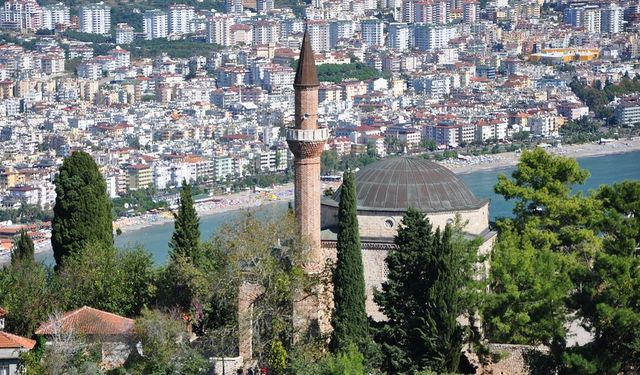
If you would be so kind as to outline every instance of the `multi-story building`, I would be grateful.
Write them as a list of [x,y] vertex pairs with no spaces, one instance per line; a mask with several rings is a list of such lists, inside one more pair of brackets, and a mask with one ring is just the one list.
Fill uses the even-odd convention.
[[79,13],[79,20],[80,26],[79,31],[87,33],[99,34],[106,35],[110,33],[111,18],[110,13],[110,7],[102,2],[85,5],[80,8]]
[[98,63],[92,59],[88,59],[90,60],[85,60],[80,63],[77,68],[77,73],[78,77],[96,81],[102,77],[102,66]]
[[409,23],[414,23],[416,15],[415,11],[415,7],[414,0],[403,0],[402,5],[402,22]]
[[389,25],[387,43],[390,48],[402,51],[408,50],[410,46],[410,40],[411,34],[409,25],[405,23],[390,23]]
[[256,0],[256,4],[257,12],[260,13],[264,13],[270,11],[274,9],[274,0]]
[[255,23],[253,27],[253,41],[254,45],[261,45],[273,43],[278,43],[280,34],[279,29],[279,23],[275,21],[260,20]]
[[168,24],[169,33],[174,34],[185,34],[191,32],[190,28],[190,24],[191,20],[195,17],[195,11],[193,7],[185,4],[174,4],[169,7],[168,14]]
[[108,54],[109,56],[113,57],[116,63],[116,67],[118,68],[122,68],[127,67],[130,65],[130,52],[121,48],[118,45],[117,47],[109,51]]
[[628,98],[624,100],[619,104],[615,110],[615,115],[616,121],[619,126],[632,126],[634,127],[640,125],[640,101],[638,97],[634,97],[632,98]]
[[557,112],[567,120],[576,120],[588,115],[589,113],[589,109],[587,106],[580,103],[568,102],[564,102],[559,104],[557,108]]
[[144,12],[143,19],[143,28],[145,39],[149,40],[159,38],[163,38],[167,37],[169,29],[168,28],[168,14],[160,10],[154,9],[156,10],[148,10]]
[[218,157],[214,158],[213,163],[213,178],[218,182],[227,180],[229,177],[233,177],[234,172],[233,163],[233,158],[224,156],[226,157]]
[[207,42],[216,44],[224,46],[228,46],[232,45],[234,41],[232,38],[231,27],[235,25],[233,25],[233,18],[228,15],[217,15],[208,19],[207,26]]
[[340,40],[346,40],[350,39],[354,36],[355,28],[354,22],[351,20],[331,20],[329,27],[329,40],[330,48],[333,49],[337,46]]
[[6,0],[0,14],[0,28],[4,29],[20,31],[35,31],[43,27],[43,12],[41,8],[35,0]]
[[330,42],[330,27],[328,21],[324,20],[309,20],[307,23],[307,28],[309,32],[309,36],[311,40],[311,44],[314,51],[327,51],[331,49]]
[[554,136],[558,136],[558,117],[554,115],[550,114],[538,114],[529,118],[528,123],[529,124],[531,133],[535,135],[545,137]]
[[145,164],[134,164],[127,167],[127,175],[128,189],[132,191],[134,190],[145,189],[151,186],[153,182],[153,170],[149,165]]
[[439,49],[448,46],[449,41],[457,36],[457,31],[455,27],[447,26],[437,26],[425,24],[414,24],[414,47],[420,50],[430,50]]
[[53,30],[56,28],[56,25],[70,25],[70,8],[61,2],[56,4],[46,5],[42,7],[43,15],[43,28]]
[[134,40],[134,28],[129,25],[130,24],[124,23],[119,23],[116,27],[116,44],[131,44]]
[[463,23],[475,23],[479,21],[480,17],[480,3],[476,0],[467,0],[463,5]]
[[601,9],[601,19],[600,23],[601,27],[601,33],[607,33],[614,34],[623,31],[624,13],[624,9],[616,4],[612,3],[607,6]]
[[378,19],[374,18],[372,19],[366,19],[361,21],[361,35],[363,43],[369,46],[384,46],[384,22]]
[[237,15],[243,13],[244,11],[242,0],[225,0],[225,10],[227,14],[232,14]]

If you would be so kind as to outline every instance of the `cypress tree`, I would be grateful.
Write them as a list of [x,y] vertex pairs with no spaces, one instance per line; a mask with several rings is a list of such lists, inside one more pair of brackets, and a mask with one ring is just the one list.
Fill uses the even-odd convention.
[[177,213],[174,213],[175,222],[174,227],[174,232],[170,241],[169,245],[172,250],[171,255],[172,260],[179,256],[186,257],[196,263],[198,255],[200,236],[199,220],[194,205],[191,185],[184,181],[180,194],[180,205]]
[[54,216],[52,222],[52,236],[51,240],[57,269],[62,265],[65,256],[75,251],[82,249],[89,244],[113,246],[112,210],[111,203],[107,195],[107,188],[106,183],[99,171],[97,165],[91,156],[85,152],[77,151],[65,159],[55,180],[56,192],[56,200],[53,210]]
[[14,264],[19,261],[35,262],[35,251],[34,244],[32,240],[25,230],[22,230],[19,236],[16,240],[13,251],[11,255],[11,263]]
[[426,284],[430,286],[427,291],[428,307],[425,319],[419,320],[417,325],[409,331],[409,348],[418,349],[414,356],[419,368],[425,367],[438,372],[456,372],[458,368],[462,345],[462,329],[456,321],[462,310],[459,291],[465,286],[461,273],[461,262],[454,249],[452,242],[452,232],[451,225],[447,225],[441,235],[439,227],[435,233],[432,249],[432,255],[426,257],[427,263]]
[[441,236],[439,228],[434,234],[428,219],[420,210],[409,209],[406,214],[395,238],[396,249],[390,251],[386,260],[389,271],[387,281],[382,284],[382,290],[375,293],[374,299],[388,319],[375,337],[380,342],[385,358],[384,369],[390,373],[429,370],[440,372],[456,372],[459,361],[462,335],[456,319],[461,313],[459,292],[464,286],[464,280],[460,271],[460,261],[451,240],[452,229],[449,224]]
[[368,324],[365,307],[365,291],[364,276],[357,213],[355,178],[353,173],[347,172],[343,175],[343,180],[338,215],[337,260],[336,268],[333,274],[334,298],[335,308],[332,318],[333,331],[331,345],[334,352],[346,350],[349,344],[356,344],[363,353],[368,352],[369,336]]

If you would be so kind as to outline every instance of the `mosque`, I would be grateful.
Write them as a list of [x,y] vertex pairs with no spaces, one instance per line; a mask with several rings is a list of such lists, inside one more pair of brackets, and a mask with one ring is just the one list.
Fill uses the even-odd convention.
[[[443,227],[448,223],[453,223],[457,214],[465,225],[464,230],[469,237],[482,237],[482,244],[479,250],[480,254],[487,254],[491,249],[496,233],[490,229],[488,216],[489,202],[475,197],[463,181],[448,169],[436,163],[417,157],[395,157],[382,160],[366,167],[356,173],[357,212],[361,241],[367,299],[366,304],[367,314],[376,320],[385,319],[373,301],[373,290],[380,287],[387,274],[385,260],[388,251],[394,247],[393,241],[403,216],[409,207],[419,209],[425,213],[433,227]],[[321,243],[328,259],[335,260],[338,208],[341,192],[339,188],[331,197],[324,197],[321,201]]]
[[[378,321],[385,318],[373,301],[373,290],[381,285],[387,274],[385,259],[389,250],[394,247],[393,241],[404,214],[408,208],[418,208],[426,214],[434,228],[443,226],[454,221],[458,214],[465,224],[464,230],[469,237],[483,239],[478,253],[488,254],[497,234],[489,228],[489,201],[476,198],[463,181],[448,169],[436,163],[417,157],[390,157],[363,168],[356,175],[357,208],[365,278],[367,314]],[[301,234],[306,240],[308,247],[303,269],[307,275],[321,277],[328,263],[334,263],[336,259],[337,217],[340,194],[340,188],[332,197],[323,197],[320,182],[320,158],[329,134],[328,129],[318,126],[318,81],[314,55],[309,37],[305,30],[294,83],[295,95],[295,113],[294,126],[286,128],[286,140],[294,156],[294,196],[296,223]],[[312,326],[316,327],[322,332],[328,332],[331,328],[330,321],[332,301],[332,288],[319,285],[316,289],[296,298],[293,307],[293,321],[295,332],[302,332]],[[251,305],[260,292],[259,288],[246,284],[242,288],[238,309],[240,328],[240,350],[242,358],[251,358]],[[479,276],[487,274],[480,269]]]

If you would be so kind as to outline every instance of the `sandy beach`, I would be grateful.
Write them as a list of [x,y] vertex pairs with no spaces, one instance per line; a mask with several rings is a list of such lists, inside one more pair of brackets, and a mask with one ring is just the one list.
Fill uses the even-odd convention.
[[[640,138],[636,137],[631,139],[623,139],[604,144],[594,143],[575,145],[566,145],[558,147],[548,147],[547,151],[554,154],[559,155],[576,158],[605,155],[637,151],[640,151]],[[475,156],[469,156],[468,160],[456,159],[444,160],[441,164],[452,170],[455,174],[463,174],[486,170],[499,169],[510,167],[517,165],[521,154],[513,152],[489,155]]]

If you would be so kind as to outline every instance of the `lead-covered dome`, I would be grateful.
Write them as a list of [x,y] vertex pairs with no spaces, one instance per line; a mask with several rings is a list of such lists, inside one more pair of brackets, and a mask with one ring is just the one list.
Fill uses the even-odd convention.
[[[486,202],[475,197],[464,182],[447,168],[436,163],[418,157],[396,157],[385,159],[363,168],[356,175],[357,204],[359,210],[388,211],[405,211],[409,208],[417,208],[427,213],[431,212],[452,211],[477,209],[483,206]],[[340,198],[340,189],[332,197],[337,203]]]

